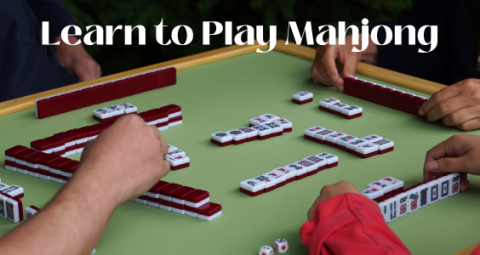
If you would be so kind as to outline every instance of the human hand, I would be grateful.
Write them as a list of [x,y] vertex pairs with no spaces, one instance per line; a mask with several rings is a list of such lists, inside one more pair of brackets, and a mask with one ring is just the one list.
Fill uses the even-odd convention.
[[[343,69],[342,76],[346,77],[355,75],[357,65],[359,61],[365,62],[371,64],[378,64],[378,49],[376,44],[372,42],[370,37],[368,46],[366,50],[362,52],[351,52],[354,46],[352,43],[352,36],[350,35],[345,37],[345,45],[322,45],[317,48],[314,62],[311,68],[311,75],[314,82],[323,84],[329,86],[335,86],[338,91],[343,92],[343,81],[338,72]],[[362,44],[360,39],[360,45],[354,47],[361,48]],[[361,38],[361,33],[358,37]],[[337,39],[337,44],[338,44],[338,37]]]
[[427,152],[424,169],[424,181],[431,180],[436,175],[455,172],[459,172],[461,175],[461,183],[460,190],[464,191],[470,187],[470,184],[467,178],[467,174],[480,175],[480,136],[464,134],[455,135],[436,146]]
[[324,186],[321,191],[319,196],[315,201],[311,208],[309,209],[308,214],[308,221],[310,221],[314,218],[316,210],[318,206],[318,204],[329,199],[341,194],[348,193],[352,193],[361,194],[361,192],[350,182],[343,180],[339,182],[338,183]]
[[[60,41],[60,45],[55,45],[55,49],[58,61],[59,61],[60,65],[67,69],[71,74],[77,77],[80,82],[98,78],[101,77],[101,68],[98,64],[86,51],[82,44],[76,45],[69,45],[64,43],[60,36],[56,38],[56,41]],[[74,36],[69,36],[70,44],[75,42],[79,39]]]
[[426,116],[428,121],[433,122],[442,119],[443,124],[446,126],[454,126],[461,130],[466,131],[480,128],[480,79],[466,79],[436,92],[430,99],[423,104],[419,110],[419,116]]
[[102,196],[106,196],[115,201],[117,206],[124,202],[137,197],[148,191],[157,181],[168,173],[170,169],[170,165],[164,158],[168,150],[168,145],[165,140],[161,139],[160,133],[155,127],[147,126],[143,120],[137,115],[127,115],[120,118],[93,141],[89,141],[86,145],[81,158],[81,163],[79,169],[73,177],[72,182],[82,180],[88,182],[90,186],[95,185],[106,189]]

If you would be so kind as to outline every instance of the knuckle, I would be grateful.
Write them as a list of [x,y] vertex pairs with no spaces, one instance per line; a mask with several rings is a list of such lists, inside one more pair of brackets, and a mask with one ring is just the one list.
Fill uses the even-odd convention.
[[445,159],[439,162],[441,162],[440,166],[441,165],[443,169],[450,169],[452,165],[450,160],[449,160],[445,158]]
[[438,107],[439,107],[439,111],[443,114],[444,114],[448,113],[450,108],[448,104],[446,103],[442,103],[444,102],[440,103]]
[[[453,124],[459,123],[461,121],[462,117],[463,117],[461,113],[460,113],[455,112],[450,115],[450,120],[452,123]],[[445,125],[445,122],[444,123]]]
[[332,185],[326,185],[322,188],[321,193],[321,194],[330,192],[331,188],[332,190]]
[[480,101],[480,87],[478,88],[476,88],[474,92],[471,93],[471,96],[470,96],[473,101],[476,102]]
[[320,58],[323,63],[324,61],[324,63],[328,61],[329,60],[329,56],[327,54],[323,54],[325,55],[321,56],[321,58]]

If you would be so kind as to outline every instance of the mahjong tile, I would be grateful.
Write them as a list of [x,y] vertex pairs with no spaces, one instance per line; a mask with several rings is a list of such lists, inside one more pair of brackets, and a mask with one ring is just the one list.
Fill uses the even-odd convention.
[[298,92],[294,94],[293,95],[293,99],[300,101],[308,100],[309,99],[313,98],[313,93],[306,91],[300,91],[302,92]]
[[319,101],[319,106],[326,108],[328,108],[329,105],[336,103],[340,103],[340,100],[333,98],[329,98],[327,99],[326,99]]

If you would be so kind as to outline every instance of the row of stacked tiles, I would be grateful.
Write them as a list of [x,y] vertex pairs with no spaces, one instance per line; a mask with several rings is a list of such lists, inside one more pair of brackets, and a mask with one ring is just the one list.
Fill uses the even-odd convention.
[[304,130],[304,138],[321,144],[325,144],[345,151],[365,159],[379,154],[384,154],[394,150],[394,142],[383,138],[383,137],[373,134],[360,139],[354,136],[317,126],[315,126]]
[[338,157],[328,153],[325,152],[307,157],[297,162],[273,170],[257,177],[240,182],[240,192],[244,193],[251,196],[256,196],[271,191],[288,183],[305,178],[305,177],[313,175],[325,169],[334,167],[338,165]]
[[[391,177],[387,177],[379,181],[369,184],[369,188],[361,191],[365,196],[378,202],[382,213],[386,222],[390,222],[426,206],[454,195],[458,194],[460,190],[460,173],[452,173],[450,174],[443,174],[431,180],[417,184],[407,189],[403,190],[403,182],[395,179]],[[389,179],[398,184],[394,184],[388,185],[388,182],[384,182],[385,179]],[[399,182],[402,183],[402,187],[397,187]]]
[[148,192],[136,199],[134,199],[135,202],[173,212],[190,216],[209,221],[214,219],[222,214],[222,208],[220,204],[210,202],[209,193],[206,191],[185,186],[174,183],[170,183],[159,180]]
[[418,111],[423,103],[428,100],[427,98],[403,91],[390,88],[386,86],[373,83],[354,77],[346,77],[344,80],[344,94],[352,96],[378,104],[418,116]]
[[[102,132],[110,126],[114,122],[110,121],[67,131],[55,134],[53,136],[43,139],[41,139],[31,142],[31,148],[48,154],[52,153],[61,156],[67,156],[82,152],[85,145],[89,140],[93,140]],[[160,130],[164,130],[168,128],[170,124],[173,126],[181,123],[182,119],[180,106],[174,104],[140,113],[138,115],[143,118],[147,124],[151,124],[151,118],[158,120],[161,116],[165,117],[166,122],[159,123],[155,122],[155,126]],[[171,119],[170,120],[169,115],[174,115],[177,116]],[[179,117],[176,113],[180,113]]]
[[169,68],[157,70],[128,77],[124,79],[116,80],[102,84],[98,84],[90,87],[36,100],[35,105],[35,111],[37,118],[45,118],[89,106],[125,97],[159,88],[176,84],[176,69],[170,66]]
[[[64,158],[54,154],[48,154],[25,147],[25,146],[18,145],[5,151],[6,160],[5,165],[6,169],[12,171],[64,184],[73,176],[79,165],[79,161]],[[218,216],[221,210],[221,206],[214,203],[209,203],[209,196],[208,192],[187,187],[176,184],[167,185],[167,182],[159,181],[151,190],[139,199],[143,201],[149,201],[159,207],[159,204],[169,207],[171,212],[173,207],[180,210],[189,211],[192,213],[198,213],[198,217],[204,216],[208,219],[214,216]],[[176,207],[176,203],[183,204]],[[183,196],[185,201],[180,201],[175,199],[182,200]],[[0,199],[2,194],[0,192]]]

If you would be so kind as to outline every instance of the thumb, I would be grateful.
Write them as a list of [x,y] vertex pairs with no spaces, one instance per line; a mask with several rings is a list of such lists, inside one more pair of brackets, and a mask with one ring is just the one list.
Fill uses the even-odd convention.
[[469,168],[465,166],[465,159],[462,159],[462,157],[456,157],[454,158],[447,157],[432,161],[431,161],[425,164],[425,168],[428,172],[433,173],[442,173],[461,172],[465,172]]

